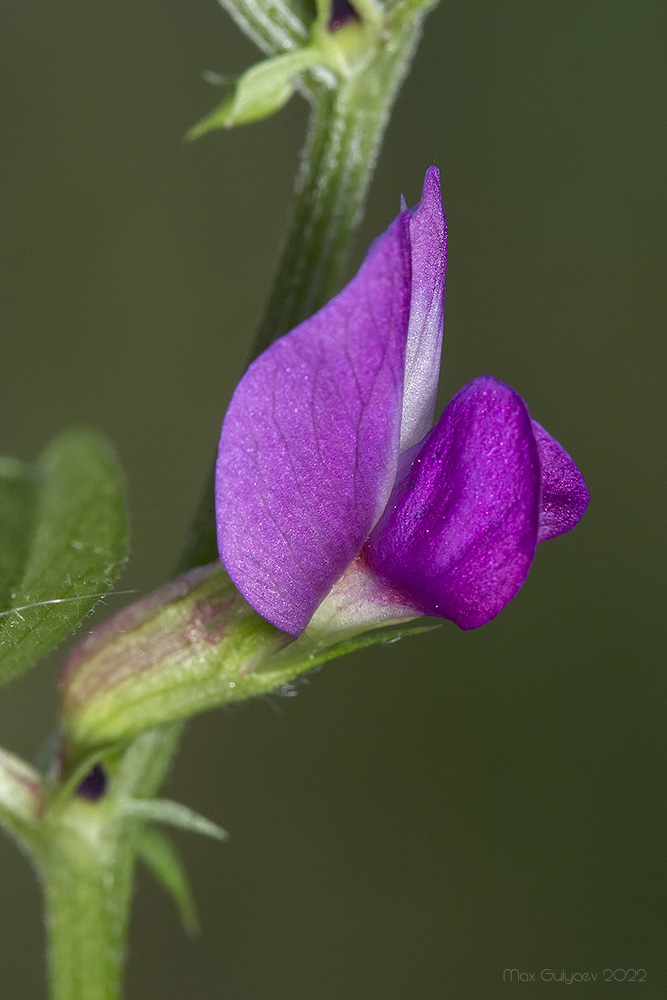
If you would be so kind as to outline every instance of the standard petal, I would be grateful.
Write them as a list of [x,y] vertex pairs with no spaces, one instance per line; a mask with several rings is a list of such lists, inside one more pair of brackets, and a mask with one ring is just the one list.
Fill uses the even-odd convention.
[[538,448],[541,466],[541,481],[542,489],[538,538],[540,542],[571,530],[579,521],[587,508],[590,498],[589,492],[584,479],[580,471],[564,448],[537,422],[533,420],[533,428]]
[[519,395],[510,387],[486,375],[469,383],[452,399],[392,495],[385,514],[376,527],[367,546],[370,567],[405,594],[406,603],[411,603],[424,614],[451,619],[463,629],[475,628],[491,620],[517,593],[528,573],[536,547],[539,518],[540,464],[528,409]]
[[410,228],[412,279],[409,332],[406,350],[405,381],[401,430],[401,452],[406,451],[420,441],[432,426],[439,378],[443,323],[445,275],[447,252],[447,231],[441,196],[438,169],[432,166],[426,173],[421,202],[410,211]]
[[317,606],[360,548],[385,506],[396,476],[410,297],[409,217],[404,212],[375,243],[354,279],[319,312],[273,345],[255,361],[237,387],[223,425],[216,474],[216,515],[220,556],[237,588],[258,612],[279,628],[297,636],[305,627]]

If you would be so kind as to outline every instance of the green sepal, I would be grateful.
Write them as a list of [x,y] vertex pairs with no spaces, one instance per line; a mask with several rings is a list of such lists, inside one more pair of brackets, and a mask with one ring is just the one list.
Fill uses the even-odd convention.
[[111,588],[127,559],[128,542],[123,479],[116,459],[106,440],[91,430],[70,430],[52,441],[33,468],[5,459],[0,464],[0,542],[6,544],[0,568],[0,686],[29,669],[65,638]]
[[373,644],[388,642],[438,626],[439,620],[408,617],[404,608],[373,602],[373,594],[356,588],[352,567],[321,606],[303,635],[296,640],[263,620],[238,593],[219,562],[187,573],[116,615],[76,647],[65,664],[60,679],[62,717],[67,753],[75,760],[94,747],[126,740],[143,730],[187,718],[216,707],[280,690],[320,663]]
[[200,926],[194,899],[185,869],[173,843],[165,834],[151,827],[146,827],[141,830],[137,847],[138,855],[157,881],[172,899],[178,911],[184,931],[190,936],[199,934]]
[[307,47],[278,55],[254,65],[237,79],[232,94],[210,113],[188,131],[186,139],[193,140],[217,128],[230,128],[267,118],[281,109],[295,92],[298,75],[317,64],[321,56],[315,48]]
[[37,853],[40,843],[41,819],[45,803],[44,787],[40,775],[22,759],[0,748],[0,825],[15,839],[19,846],[33,856]]
[[126,799],[119,804],[118,811],[120,815],[149,822],[165,824],[222,841],[228,839],[228,833],[212,821],[184,805],[169,799]]

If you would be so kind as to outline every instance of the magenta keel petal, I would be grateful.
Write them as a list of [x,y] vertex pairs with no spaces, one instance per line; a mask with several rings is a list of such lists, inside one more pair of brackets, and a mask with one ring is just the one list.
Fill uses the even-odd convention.
[[543,541],[571,530],[580,520],[588,506],[590,495],[583,477],[580,471],[564,448],[537,422],[533,420],[533,428],[540,456],[542,487],[538,541]]
[[370,566],[406,596],[423,614],[451,619],[463,629],[475,628],[491,620],[515,595],[528,574],[537,542],[540,494],[540,464],[530,416],[522,398],[508,386],[486,375],[468,384],[452,399],[389,500],[386,512],[374,530],[367,549]]
[[297,636],[304,629],[315,609],[359,549],[382,512],[392,488],[397,466],[410,295],[410,259],[407,215],[401,215],[375,243],[355,278],[327,306],[273,345],[253,363],[236,390],[223,425],[216,474],[216,513],[220,556],[236,586],[255,609],[276,626]]

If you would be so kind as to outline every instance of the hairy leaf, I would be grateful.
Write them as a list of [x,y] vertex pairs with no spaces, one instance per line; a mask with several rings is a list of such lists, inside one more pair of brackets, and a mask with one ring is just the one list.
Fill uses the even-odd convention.
[[127,558],[127,528],[122,477],[115,457],[104,439],[92,431],[76,430],[64,433],[52,442],[32,468],[4,459],[0,464],[0,685],[28,670],[70,633],[112,587]]

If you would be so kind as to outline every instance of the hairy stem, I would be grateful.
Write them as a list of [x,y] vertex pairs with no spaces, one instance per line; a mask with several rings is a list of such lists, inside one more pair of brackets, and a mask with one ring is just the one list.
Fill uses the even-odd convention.
[[153,797],[163,780],[181,732],[179,725],[143,732],[128,748],[104,764],[104,773],[108,782],[108,791],[95,803],[75,794],[62,801],[56,796],[45,812],[43,846],[38,860],[46,905],[50,1000],[120,1000],[124,967],[139,823],[128,817],[123,805],[128,799]]
[[296,0],[220,0],[222,5],[245,34],[254,41],[257,46],[269,56],[292,49],[307,42],[309,33],[307,14],[301,3]]
[[321,85],[313,89],[314,101],[308,137],[302,157],[293,214],[268,304],[255,341],[253,356],[257,356],[274,340],[308,317],[332,296],[340,282],[361,216],[393,102],[410,60],[417,40],[419,25],[413,20],[372,60],[363,73],[331,91]]

